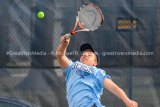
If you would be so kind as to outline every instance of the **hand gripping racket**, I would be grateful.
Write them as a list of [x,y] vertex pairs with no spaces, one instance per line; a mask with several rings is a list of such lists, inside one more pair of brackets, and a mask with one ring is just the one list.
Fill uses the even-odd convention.
[[[83,5],[77,13],[76,20],[75,24],[73,28],[69,34],[67,34],[66,39],[69,39],[70,37],[78,32],[85,31],[93,31],[97,29],[98,29],[99,25],[100,27],[104,20],[103,14],[100,8],[94,4],[90,4],[92,3],[84,5]],[[79,30],[76,30],[77,26],[78,24]]]

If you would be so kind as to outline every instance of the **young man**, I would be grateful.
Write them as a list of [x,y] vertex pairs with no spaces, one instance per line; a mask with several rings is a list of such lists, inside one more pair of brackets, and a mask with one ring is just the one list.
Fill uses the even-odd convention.
[[82,57],[81,55],[80,61],[73,62],[67,58],[67,57],[65,54],[70,41],[70,39],[65,39],[66,37],[66,35],[65,35],[61,37],[61,41],[58,47],[56,52],[57,54],[57,59],[59,63],[60,67],[64,68],[64,72],[66,76],[67,97],[69,107],[103,107],[101,103],[100,102],[100,97],[104,88],[105,88],[118,97],[125,103],[126,107],[138,107],[138,105],[136,102],[129,99],[121,88],[120,88],[111,80],[109,75],[106,75],[105,71],[96,67],[98,65],[99,61],[98,55],[95,52],[94,54],[94,50],[90,44],[83,44],[80,48],[81,53],[82,51]]

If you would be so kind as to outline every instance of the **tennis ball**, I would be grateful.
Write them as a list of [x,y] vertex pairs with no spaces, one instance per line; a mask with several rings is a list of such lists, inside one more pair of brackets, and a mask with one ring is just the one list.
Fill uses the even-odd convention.
[[39,11],[37,15],[38,18],[44,18],[44,16],[45,16],[43,11]]

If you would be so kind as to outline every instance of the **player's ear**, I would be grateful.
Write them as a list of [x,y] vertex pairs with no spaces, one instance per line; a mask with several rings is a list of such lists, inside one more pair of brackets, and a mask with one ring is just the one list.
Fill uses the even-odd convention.
[[97,59],[95,55],[95,58],[93,66],[97,66],[98,62],[97,64]]
[[93,65],[93,66],[97,66],[97,62],[96,61]]
[[96,64],[92,65],[96,67],[97,65]]

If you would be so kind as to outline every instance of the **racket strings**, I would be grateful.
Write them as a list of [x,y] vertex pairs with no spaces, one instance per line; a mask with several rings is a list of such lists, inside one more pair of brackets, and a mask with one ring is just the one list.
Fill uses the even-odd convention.
[[78,17],[80,22],[84,28],[88,29],[93,31],[94,30],[98,28],[101,24],[103,20],[103,15],[100,9],[94,5],[87,5],[83,7],[82,7],[78,13]]

